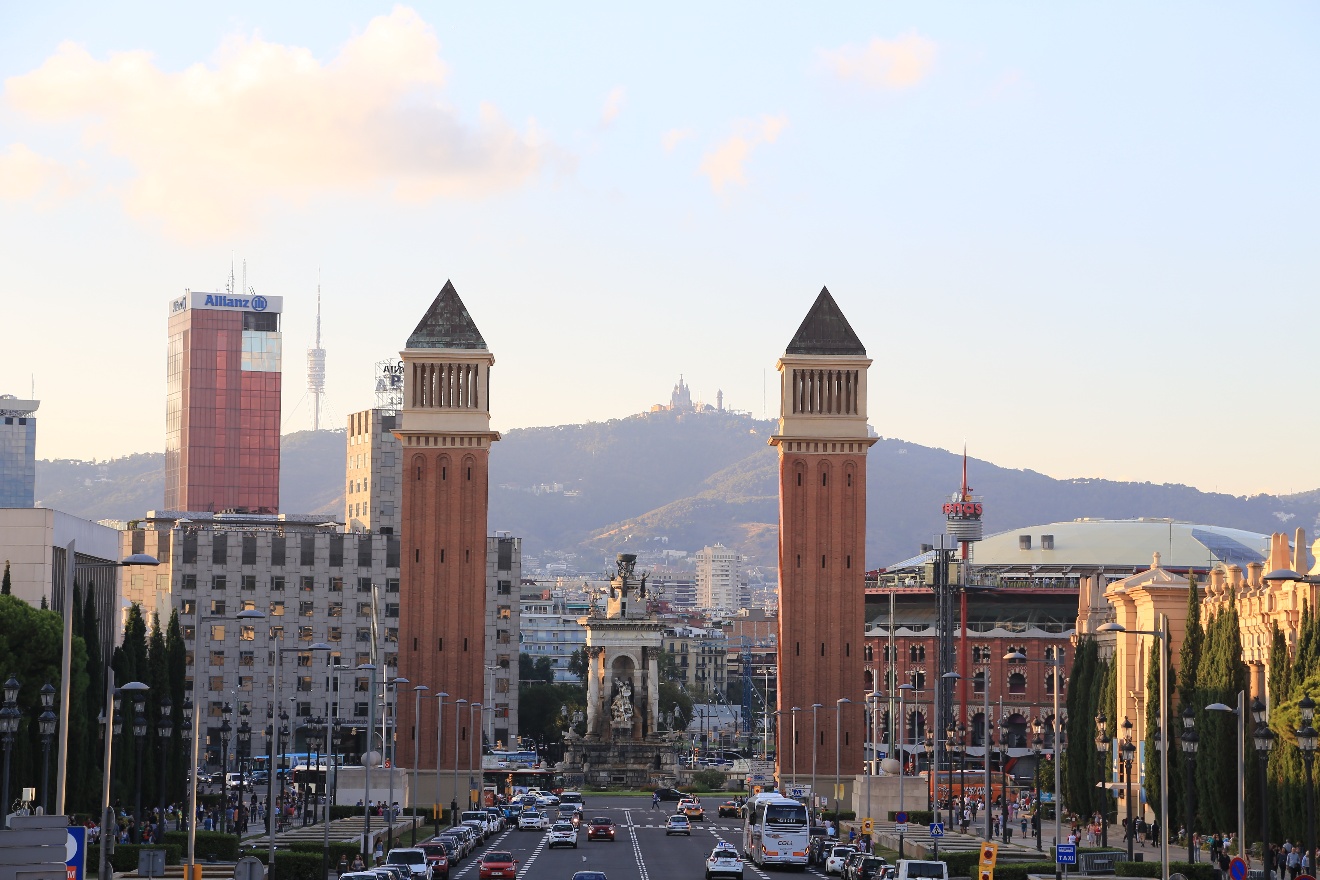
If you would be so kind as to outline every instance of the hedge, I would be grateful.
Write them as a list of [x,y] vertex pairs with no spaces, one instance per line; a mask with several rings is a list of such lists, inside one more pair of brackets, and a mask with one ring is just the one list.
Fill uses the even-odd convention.
[[829,811],[820,814],[820,819],[829,819],[836,822],[841,821],[851,821],[856,819],[856,813],[850,809],[837,812]]
[[[330,809],[331,820],[337,820],[362,816],[364,807],[349,805],[332,805]],[[426,825],[434,822],[430,809],[418,810],[417,815],[425,820]],[[450,808],[444,807],[441,820],[442,825],[449,825]],[[384,828],[384,817],[372,815],[372,821],[373,827],[379,823]],[[404,817],[411,815],[411,809],[403,809],[399,816]]]
[[[919,810],[907,810],[909,824],[928,825],[935,822],[934,815],[931,811]],[[888,821],[892,822],[896,821],[896,817],[897,811],[893,810],[888,812]]]
[[[322,855],[319,851],[315,853],[284,851],[277,851],[274,867],[268,873],[267,880],[322,880]],[[256,857],[264,864],[269,864],[267,849],[246,852],[245,855]],[[333,870],[335,862],[331,864]]]
[[[1157,878],[1161,876],[1161,863],[1157,860],[1148,862],[1115,862],[1115,872],[1118,877],[1129,877]],[[1208,863],[1190,863],[1183,861],[1170,862],[1170,873],[1182,873],[1189,880],[1216,880],[1219,874],[1218,870]]]
[[[195,856],[200,861],[213,860],[217,861],[236,862],[238,858],[238,841],[236,835],[213,831],[197,830],[195,842]],[[188,833],[184,831],[170,831],[163,836],[166,844],[177,845],[186,857],[188,849]]]
[[997,864],[994,871],[995,880],[1026,880],[1029,874],[1044,874],[1051,875],[1056,872],[1057,867],[1054,863],[1046,862],[1039,862],[1035,863],[1011,863]]
[[[341,855],[345,856],[349,862],[361,851],[358,843],[331,840],[329,847],[331,867],[337,865]],[[288,844],[288,851],[294,853],[314,853],[320,856],[324,851],[323,843],[308,841],[295,841]],[[277,852],[277,863],[280,855]]]
[[[171,843],[147,845],[116,843],[109,859],[114,872],[137,872],[140,850],[156,850],[163,849],[165,853],[165,864],[170,865],[180,865],[182,856],[182,852],[178,846]],[[95,870],[91,866],[99,865],[100,853],[100,845],[93,845],[88,847],[86,856],[89,873]]]

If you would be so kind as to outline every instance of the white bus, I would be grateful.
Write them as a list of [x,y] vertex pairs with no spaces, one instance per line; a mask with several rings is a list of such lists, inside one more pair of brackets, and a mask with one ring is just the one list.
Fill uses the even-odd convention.
[[758,866],[770,864],[806,868],[810,832],[806,807],[801,803],[775,792],[765,792],[751,797],[746,804],[743,839],[743,856]]

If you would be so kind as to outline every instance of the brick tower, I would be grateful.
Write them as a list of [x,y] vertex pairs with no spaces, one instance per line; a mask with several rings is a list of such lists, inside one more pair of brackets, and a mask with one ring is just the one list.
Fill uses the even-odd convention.
[[[398,673],[412,683],[400,689],[398,739],[400,756],[411,762],[413,736],[420,735],[419,768],[435,768],[437,708],[435,694],[447,692],[440,766],[453,769],[456,736],[460,768],[466,768],[470,737],[480,735],[481,719],[465,707],[456,720],[453,705],[459,699],[481,704],[483,696],[489,450],[500,434],[490,430],[489,375],[494,359],[452,284],[448,280],[410,337],[403,353],[405,381],[400,426],[393,434],[399,439],[402,470],[400,531],[402,552]],[[421,684],[431,688],[422,704],[420,729],[414,728],[413,699],[407,688]]]
[[[867,359],[865,349],[827,289],[823,288],[776,366],[782,378],[779,429],[769,442],[778,448],[780,462],[778,688],[778,767],[781,784],[790,780],[796,766],[798,783],[810,783],[813,765],[811,705],[822,704],[817,711],[815,761],[818,793],[830,794],[835,769],[836,701],[843,696],[855,702],[841,706],[839,771],[844,780],[860,772],[863,764],[864,716],[864,585],[866,529],[866,456],[875,438],[868,437],[866,401]],[[800,707],[796,721],[797,743],[793,743],[792,707]]]

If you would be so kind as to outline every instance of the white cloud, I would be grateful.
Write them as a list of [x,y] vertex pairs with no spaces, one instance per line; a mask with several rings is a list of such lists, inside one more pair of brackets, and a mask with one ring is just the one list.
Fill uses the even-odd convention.
[[855,80],[871,88],[895,90],[909,88],[921,82],[929,73],[933,65],[936,52],[936,44],[912,30],[893,40],[874,38],[864,47],[860,48],[850,45],[822,53],[823,60],[838,78],[846,81]]
[[680,143],[693,137],[696,133],[691,129],[672,129],[662,134],[662,144],[666,152],[673,152]]
[[609,127],[622,110],[625,102],[626,91],[624,87],[618,85],[609,92],[603,107],[601,117],[601,127]]
[[13,143],[5,153],[0,153],[0,200],[44,200],[64,198],[75,194],[84,187],[81,168],[70,168],[56,160],[40,155],[22,143]]
[[161,217],[174,232],[186,236],[224,235],[251,223],[265,201],[276,199],[298,202],[323,193],[386,191],[402,201],[479,197],[523,185],[557,155],[529,121],[524,132],[512,127],[493,106],[481,105],[476,122],[466,122],[442,100],[447,72],[435,33],[412,9],[399,6],[347,41],[333,59],[323,64],[308,49],[266,42],[255,35],[226,39],[212,60],[175,73],[161,69],[146,51],[118,53],[101,62],[77,44],[65,43],[36,70],[6,80],[5,95],[12,107],[36,121],[80,123],[84,148],[97,147],[128,162],[134,173],[120,193],[131,215]]
[[741,120],[734,124],[735,133],[703,156],[699,170],[709,178],[713,191],[718,195],[723,195],[726,186],[730,184],[746,185],[743,166],[753,150],[763,144],[773,143],[788,124],[787,116],[782,115],[777,117],[763,116],[759,121]]

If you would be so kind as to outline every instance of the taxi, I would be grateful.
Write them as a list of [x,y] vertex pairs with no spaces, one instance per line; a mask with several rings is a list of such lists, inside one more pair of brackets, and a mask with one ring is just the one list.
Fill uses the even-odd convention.
[[679,803],[676,811],[686,816],[689,820],[696,821],[704,821],[704,811],[699,802],[694,799],[685,799]]
[[736,849],[728,843],[720,842],[705,861],[705,880],[713,880],[717,877],[728,877],[743,878],[743,863]]

